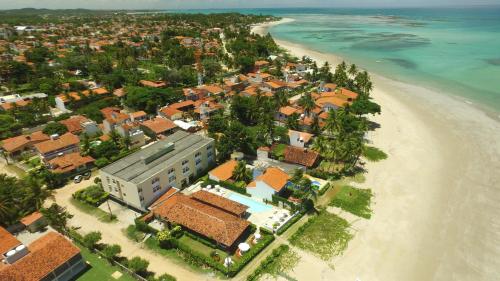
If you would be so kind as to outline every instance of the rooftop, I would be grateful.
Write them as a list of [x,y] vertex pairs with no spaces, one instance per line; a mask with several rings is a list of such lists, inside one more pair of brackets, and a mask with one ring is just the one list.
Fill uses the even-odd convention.
[[229,160],[210,171],[209,174],[210,174],[216,177],[221,181],[225,181],[230,179],[232,176],[234,170],[238,163],[236,160]]
[[191,195],[192,198],[216,208],[237,216],[240,216],[244,214],[248,208],[248,206],[242,204],[220,196],[203,190],[201,190],[196,192]]
[[209,138],[205,138],[199,135],[191,134],[183,131],[179,131],[158,142],[145,148],[115,162],[100,170],[124,180],[138,184],[156,174],[166,167],[170,166],[201,147],[214,141]]

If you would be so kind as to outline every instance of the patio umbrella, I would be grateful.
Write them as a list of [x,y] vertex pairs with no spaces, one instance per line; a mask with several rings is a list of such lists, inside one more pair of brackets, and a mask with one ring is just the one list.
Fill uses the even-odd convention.
[[246,243],[241,243],[238,245],[238,249],[243,253],[249,250],[250,249],[250,245]]

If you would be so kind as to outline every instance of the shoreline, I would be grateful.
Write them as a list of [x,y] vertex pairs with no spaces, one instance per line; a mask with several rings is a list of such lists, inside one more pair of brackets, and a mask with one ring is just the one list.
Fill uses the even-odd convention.
[[[353,221],[352,226],[356,232],[345,253],[332,261],[334,269],[327,264],[301,262],[292,275],[299,280],[357,280],[468,280],[495,280],[500,274],[500,218],[496,218],[500,210],[500,186],[500,122],[486,112],[449,94],[438,93],[422,87],[390,79],[370,72],[375,86],[372,96],[382,107],[382,114],[370,119],[382,125],[380,129],[370,133],[369,138],[373,144],[388,153],[389,158],[381,162],[367,164],[366,182],[358,186],[370,188],[374,191],[373,219]],[[306,55],[317,61],[318,65],[328,60],[333,66],[343,59],[337,56],[312,50],[302,45],[274,39],[279,45],[299,57]],[[270,26],[291,21],[284,20],[253,27],[252,32],[264,34]]]

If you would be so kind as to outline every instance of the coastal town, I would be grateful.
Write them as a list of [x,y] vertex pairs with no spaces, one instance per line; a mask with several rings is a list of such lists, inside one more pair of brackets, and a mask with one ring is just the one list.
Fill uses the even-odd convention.
[[271,277],[292,278],[288,275],[302,257],[326,263],[343,253],[354,233],[350,225],[352,220],[370,220],[372,190],[353,187],[350,182],[363,181],[366,161],[382,161],[388,155],[370,144],[369,134],[380,126],[368,118],[381,113],[381,108],[370,96],[373,86],[370,75],[353,64],[320,65],[308,56],[296,57],[277,45],[272,36],[253,33],[252,27],[281,19],[266,15],[137,13],[76,10],[66,13],[46,12],[42,14],[30,9],[17,12],[0,12],[0,233],[0,280],[143,280],[156,281],[216,279],[255,280]]

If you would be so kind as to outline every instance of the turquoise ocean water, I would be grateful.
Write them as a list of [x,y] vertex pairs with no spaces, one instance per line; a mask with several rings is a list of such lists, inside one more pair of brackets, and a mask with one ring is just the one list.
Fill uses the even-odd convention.
[[[296,19],[292,22],[272,27],[270,31],[275,38],[301,44],[313,49],[337,55],[368,70],[390,78],[461,96],[500,112],[500,7],[484,7],[482,8],[385,9],[272,9],[234,10],[243,13],[268,14]],[[214,10],[206,10],[203,12],[223,12]]]

